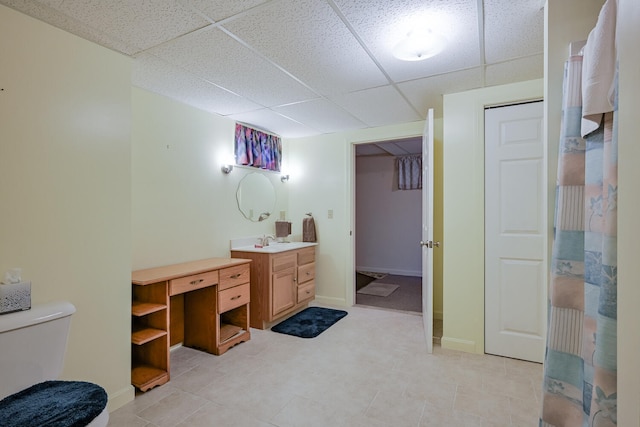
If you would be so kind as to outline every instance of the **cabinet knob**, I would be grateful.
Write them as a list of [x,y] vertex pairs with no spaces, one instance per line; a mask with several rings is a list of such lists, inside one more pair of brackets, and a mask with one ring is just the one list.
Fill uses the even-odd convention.
[[240,296],[242,295],[238,295],[230,298],[232,299],[230,300],[236,300],[242,297]]
[[200,280],[195,280],[190,282],[191,285],[197,285],[203,282],[205,280],[203,279],[198,279]]
[[231,275],[230,278],[232,279],[236,279],[240,277],[242,275],[238,273],[238,274]]

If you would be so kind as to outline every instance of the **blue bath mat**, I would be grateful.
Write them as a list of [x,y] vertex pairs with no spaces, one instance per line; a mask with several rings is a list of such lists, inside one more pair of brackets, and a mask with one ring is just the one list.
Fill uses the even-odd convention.
[[349,313],[345,311],[318,307],[310,307],[272,327],[271,330],[276,332],[304,338],[314,338],[323,332]]

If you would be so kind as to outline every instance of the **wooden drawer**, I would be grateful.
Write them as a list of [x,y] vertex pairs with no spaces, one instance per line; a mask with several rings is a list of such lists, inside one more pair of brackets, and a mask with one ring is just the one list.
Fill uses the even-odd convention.
[[298,265],[302,265],[314,262],[315,260],[315,247],[310,247],[308,248],[300,249],[297,253],[297,261]]
[[298,267],[298,274],[297,279],[299,284],[306,282],[315,278],[315,263],[310,263],[308,264],[302,265]]
[[315,296],[315,280],[310,281],[298,286],[297,299],[297,303],[303,302],[303,301],[311,299]]
[[237,266],[221,269],[219,274],[220,276],[218,289],[219,291],[233,287],[241,284],[248,283],[250,279],[250,269],[249,264],[243,264]]
[[250,287],[249,282],[241,285],[223,290],[218,292],[218,313],[222,313],[250,302]]
[[296,267],[296,253],[288,253],[286,254],[278,255],[272,257],[272,272],[277,272],[289,268]]
[[169,283],[169,295],[171,296],[210,286],[218,284],[219,278],[218,270],[197,274],[183,277],[171,280]]

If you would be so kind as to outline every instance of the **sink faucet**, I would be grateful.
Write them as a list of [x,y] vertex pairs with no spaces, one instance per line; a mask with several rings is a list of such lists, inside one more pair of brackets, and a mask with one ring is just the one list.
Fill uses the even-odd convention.
[[266,235],[261,238],[258,238],[259,241],[262,246],[269,246],[269,240],[275,241],[276,240],[274,236],[270,235]]

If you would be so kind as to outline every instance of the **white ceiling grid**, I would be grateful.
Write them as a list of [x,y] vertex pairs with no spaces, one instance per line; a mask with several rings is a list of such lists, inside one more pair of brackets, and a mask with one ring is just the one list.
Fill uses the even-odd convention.
[[[428,108],[434,108],[438,118],[442,113],[442,94],[539,78],[543,77],[543,13],[537,0],[247,0],[0,0],[3,4],[77,35],[134,58],[132,81],[135,85],[210,112],[222,115],[286,137],[296,137],[413,121],[424,119]],[[448,43],[444,51],[429,60],[414,62],[401,61],[391,56],[391,49],[416,23],[430,17],[432,28],[443,35]]]

